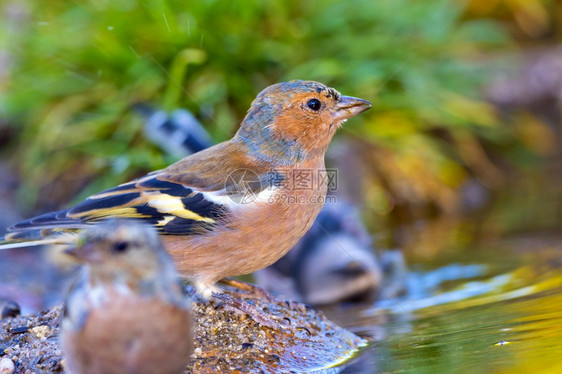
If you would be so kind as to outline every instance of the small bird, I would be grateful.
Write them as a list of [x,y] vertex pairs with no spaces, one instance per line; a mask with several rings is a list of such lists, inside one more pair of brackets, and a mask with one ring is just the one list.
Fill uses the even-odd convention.
[[183,373],[192,353],[193,338],[191,331],[191,304],[183,293],[173,262],[164,249],[154,229],[131,221],[116,220],[97,225],[84,231],[79,238],[77,245],[65,251],[84,264],[78,277],[67,295],[60,338],[65,357],[65,370],[73,374],[150,373]]
[[72,208],[45,214],[11,226],[5,238],[7,242],[19,242],[4,247],[38,245],[47,243],[68,244],[76,240],[75,230],[98,224],[109,218],[138,219],[153,225],[162,237],[164,246],[173,258],[180,274],[192,282],[199,293],[207,298],[220,291],[215,283],[222,278],[252,273],[273,263],[290,250],[311,226],[323,205],[328,183],[324,163],[324,155],[335,132],[346,120],[370,108],[372,104],[365,100],[342,95],[334,89],[314,81],[291,81],[273,85],[263,90],[253,102],[238,131],[231,140],[216,145],[189,156],[164,169],[92,196]]

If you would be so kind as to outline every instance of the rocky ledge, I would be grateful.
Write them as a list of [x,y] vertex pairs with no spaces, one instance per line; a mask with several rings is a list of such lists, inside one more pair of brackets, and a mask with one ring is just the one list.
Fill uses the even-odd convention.
[[[284,326],[279,328],[270,328],[256,322],[246,314],[234,311],[223,303],[204,300],[194,295],[193,311],[195,321],[194,340],[195,350],[190,364],[186,369],[187,373],[237,372],[252,373],[307,372],[324,372],[348,360],[366,341],[330,321],[322,314],[303,304],[276,299],[266,300],[238,291],[227,289],[226,293],[235,298],[244,297],[243,301]],[[64,358],[58,342],[58,335],[61,317],[61,306],[41,313],[2,319],[0,329],[0,373],[59,373],[64,371]],[[154,339],[166,339],[155,335]]]

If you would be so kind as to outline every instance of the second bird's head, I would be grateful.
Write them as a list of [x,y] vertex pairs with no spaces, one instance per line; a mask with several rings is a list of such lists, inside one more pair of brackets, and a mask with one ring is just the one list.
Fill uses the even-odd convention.
[[344,96],[334,89],[317,82],[296,80],[273,85],[263,90],[253,102],[235,138],[245,143],[250,154],[262,160],[274,163],[287,164],[306,161],[311,158],[323,155],[336,130],[348,119],[370,108],[372,104],[365,100],[348,96]]
[[118,220],[113,219],[100,224],[94,225],[90,228],[82,231],[76,246],[69,248],[65,252],[90,268],[92,273],[96,274],[108,280],[113,280],[117,278],[130,278],[136,280],[143,280],[153,279],[167,272],[174,272],[172,262],[168,257],[155,230],[151,227],[134,221]]

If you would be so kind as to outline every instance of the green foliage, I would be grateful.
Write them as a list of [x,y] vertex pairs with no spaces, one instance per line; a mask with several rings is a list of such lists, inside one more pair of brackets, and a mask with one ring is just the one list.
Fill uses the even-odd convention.
[[4,91],[0,98],[0,113],[9,120],[19,136],[13,143],[13,155],[26,183],[26,196],[31,205],[43,185],[60,179],[70,171],[89,180],[102,174],[81,196],[171,162],[143,139],[141,121],[131,112],[130,105],[140,101],[147,101],[168,109],[185,106],[200,118],[218,141],[230,138],[256,93],[271,83],[289,79],[313,79],[332,85],[344,93],[373,100],[376,108],[349,125],[346,131],[393,149],[397,155],[411,152],[410,146],[428,157],[430,172],[444,185],[456,186],[463,177],[461,157],[427,132],[434,127],[445,128],[461,141],[478,137],[501,139],[507,135],[496,124],[493,111],[478,99],[481,83],[490,79],[491,68],[479,63],[483,53],[505,44],[506,38],[494,22],[479,20],[463,21],[463,2],[439,0],[259,1],[178,0],[118,1],[103,0],[75,2],[54,0],[47,2],[13,2],[8,5],[20,13],[17,20],[5,9],[1,48],[7,50],[13,62],[7,81],[0,84]]

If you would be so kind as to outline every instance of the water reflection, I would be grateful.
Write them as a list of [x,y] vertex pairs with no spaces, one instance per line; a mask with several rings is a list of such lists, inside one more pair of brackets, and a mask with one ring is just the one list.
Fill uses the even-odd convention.
[[555,262],[549,260],[552,256],[552,248],[534,249],[532,254],[507,248],[497,250],[491,258],[489,250],[473,250],[469,253],[473,263],[465,265],[458,264],[412,272],[408,282],[411,292],[407,298],[381,301],[376,306],[362,309],[329,311],[331,317],[355,331],[370,336],[371,344],[355,361],[342,368],[341,373],[505,373],[551,373],[562,372],[562,310],[562,277]]

